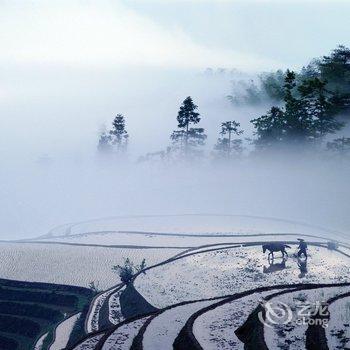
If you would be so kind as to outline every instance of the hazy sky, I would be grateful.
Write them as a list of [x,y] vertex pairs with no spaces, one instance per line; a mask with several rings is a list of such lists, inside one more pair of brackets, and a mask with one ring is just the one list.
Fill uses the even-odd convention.
[[199,67],[216,66],[233,67],[254,70],[291,66],[300,66],[313,57],[326,53],[340,43],[349,44],[349,31],[346,26],[350,18],[350,1],[258,1],[216,0],[206,1],[194,0],[190,1],[172,0],[101,0],[97,1],[83,0],[40,0],[36,1],[0,0],[0,59],[2,63],[90,65],[95,66],[146,65],[172,67]]

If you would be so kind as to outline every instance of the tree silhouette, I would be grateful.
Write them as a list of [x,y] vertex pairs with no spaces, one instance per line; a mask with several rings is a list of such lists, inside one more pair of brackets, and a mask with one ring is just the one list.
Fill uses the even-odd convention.
[[123,115],[121,114],[117,114],[112,123],[112,128],[109,133],[110,135],[112,144],[115,145],[118,152],[123,151],[125,151],[127,146],[129,136],[126,130],[125,125],[125,119]]
[[178,125],[179,130],[175,130],[171,135],[171,139],[173,142],[173,150],[177,151],[186,158],[191,157],[195,155],[199,155],[201,153],[197,148],[197,147],[205,144],[206,135],[203,128],[194,128],[190,126],[193,125],[198,124],[201,119],[200,115],[197,111],[198,107],[194,104],[192,99],[190,96],[185,99],[180,107],[177,117]]
[[217,151],[217,155],[221,157],[229,158],[233,155],[237,156],[241,154],[243,150],[242,145],[242,139],[232,139],[233,136],[238,136],[242,134],[244,130],[240,130],[240,123],[233,121],[226,121],[221,124],[220,139],[219,137],[215,146],[214,145],[214,150]]
[[287,70],[285,77],[284,92],[284,108],[274,107],[270,109],[267,114],[255,119],[251,120],[257,136],[255,143],[259,148],[264,148],[278,145],[304,147],[305,143],[313,144],[318,140],[322,140],[325,135],[334,133],[345,125],[335,119],[336,113],[336,109],[332,101],[333,95],[326,88],[326,83],[317,78],[312,78],[304,80],[297,86],[295,73],[291,71]]

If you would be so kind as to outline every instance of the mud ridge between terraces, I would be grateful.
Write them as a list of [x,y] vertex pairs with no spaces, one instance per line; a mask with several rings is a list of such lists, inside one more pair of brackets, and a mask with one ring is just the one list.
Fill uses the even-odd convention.
[[[180,237],[198,237],[196,238],[205,237],[216,238],[261,237],[292,236],[301,237],[301,236],[320,239],[327,241],[326,237],[317,235],[298,233],[265,233],[243,234],[192,234],[170,233],[139,231],[97,231],[95,232],[90,232],[71,235],[73,237],[79,237],[92,234],[121,233],[127,233],[137,235],[171,236]],[[1,243],[13,243],[42,244],[61,245],[87,247],[108,248],[141,249],[196,249],[196,246],[154,246],[132,245],[128,244],[124,245],[114,245],[90,243],[61,242],[49,241],[43,241],[38,238],[33,239],[15,240],[3,241],[5,240],[0,240]],[[54,237],[57,239],[62,238],[67,238],[67,235]],[[350,249],[350,245],[342,243],[342,244]],[[239,244],[235,242],[225,244]],[[213,245],[217,245],[215,244],[208,244],[208,246]]]
[[105,293],[106,293],[109,291],[117,290],[121,289],[124,285],[123,283],[120,283],[110,288],[95,295],[95,296],[91,302],[89,308],[88,313],[87,311],[86,317],[84,323],[84,328],[87,335],[88,333],[88,327],[87,323],[90,317],[90,315],[94,306],[94,305],[99,297]]
[[118,288],[112,292],[107,296],[100,309],[98,319],[98,328],[101,329],[106,329],[111,327],[114,325],[110,322],[109,317],[109,303],[111,296],[112,296],[123,288],[122,287]]
[[101,350],[105,342],[111,334],[121,327],[125,325],[133,322],[146,317],[152,316],[156,313],[158,313],[158,311],[154,312],[140,316],[136,316],[132,318],[123,321],[112,327],[108,329],[102,329],[96,332],[91,333],[86,336],[78,341],[78,342],[71,347],[65,350],[73,350],[87,340],[93,337],[98,335],[103,334],[103,336],[99,341],[95,348],[95,350]]
[[200,216],[209,217],[228,217],[249,218],[267,220],[271,220],[279,222],[295,224],[319,230],[325,232],[333,234],[339,234],[345,236],[343,232],[336,230],[331,229],[316,225],[312,225],[301,221],[296,221],[287,219],[272,217],[257,216],[253,215],[241,214],[228,214],[206,213],[194,213],[190,214],[177,214],[139,215],[117,216],[119,215],[113,216],[100,218],[77,222],[68,223],[52,228],[48,233],[38,238],[47,237],[54,237],[53,233],[60,228],[64,228],[66,236],[70,235],[72,228],[82,224],[98,222],[105,220],[121,219],[132,218],[149,218],[172,217],[202,217]]
[[80,313],[80,311],[67,315],[59,324],[58,324],[52,329],[52,333],[53,335],[51,340],[47,346],[47,350],[48,348],[49,350],[54,343],[56,341],[57,329],[61,324],[71,317]]
[[120,248],[129,249],[140,249],[138,250],[147,249],[186,249],[195,248],[192,246],[153,246],[131,245],[108,245],[104,244],[86,243],[61,242],[43,241],[38,241],[34,240],[28,241],[1,241],[0,239],[0,243],[23,244],[31,244],[54,245],[74,246],[83,247],[106,248],[113,248],[122,249]]
[[[57,239],[71,237],[83,237],[89,235],[102,235],[110,233],[118,234],[123,233],[135,235],[163,236],[180,237],[194,237],[198,238],[202,237],[211,238],[248,237],[280,236],[302,236],[327,240],[327,237],[297,232],[293,232],[253,233],[249,234],[227,233],[202,233],[198,234],[194,233],[176,233],[164,232],[142,231],[128,231],[125,230],[121,231],[94,231],[81,233],[77,234],[58,236],[52,238]],[[41,240],[48,238],[42,237],[28,239],[16,240],[0,240],[0,242],[9,243],[40,243],[38,242],[55,244],[57,243],[70,244],[74,244],[81,245],[81,243],[58,242],[52,241],[47,241]],[[93,246],[98,245],[92,243]]]
[[[193,325],[196,319],[200,316],[207,312],[225,304],[249,295],[256,293],[264,292],[276,289],[284,289],[288,288],[288,290],[277,293],[274,295],[290,293],[294,291],[310,289],[316,289],[329,287],[333,287],[350,286],[350,281],[349,283],[331,284],[302,284],[284,285],[264,287],[260,287],[253,290],[238,293],[219,302],[211,305],[200,310],[194,313],[187,321],[184,327],[183,327],[175,340],[173,345],[175,350],[203,350],[202,346],[198,342],[193,333]],[[252,350],[258,350],[262,347],[247,347],[247,349]],[[261,337],[259,341],[260,345],[265,344],[265,340]],[[135,348],[131,350],[143,350],[142,344],[141,342],[141,347]]]

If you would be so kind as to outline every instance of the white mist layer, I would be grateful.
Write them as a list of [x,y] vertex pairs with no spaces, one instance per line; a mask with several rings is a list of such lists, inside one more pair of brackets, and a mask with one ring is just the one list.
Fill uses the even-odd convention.
[[0,239],[9,239],[34,237],[46,233],[52,228],[61,224],[113,216],[130,215],[188,214],[197,213],[255,215],[293,220],[316,226],[347,232],[350,226],[350,220],[348,216],[350,189],[347,182],[349,177],[349,167],[340,164],[314,161],[299,161],[292,159],[281,161],[261,161],[250,159],[249,161],[235,162],[229,168],[211,164],[190,167],[149,165],[145,164],[114,165],[98,162],[65,162],[49,164],[34,164],[9,168],[9,172],[1,174],[0,221]]

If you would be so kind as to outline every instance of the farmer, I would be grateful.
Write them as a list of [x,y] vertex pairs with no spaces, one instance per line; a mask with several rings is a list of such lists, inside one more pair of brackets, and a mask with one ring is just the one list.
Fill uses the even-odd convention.
[[299,244],[298,248],[299,250],[297,254],[298,258],[300,258],[302,254],[307,258],[307,254],[306,249],[307,251],[307,245],[304,239],[298,239],[299,243]]

